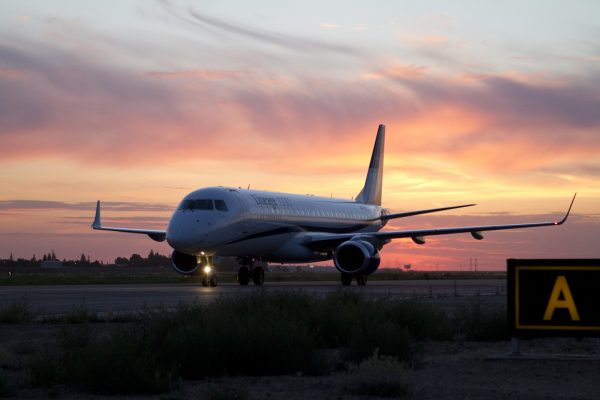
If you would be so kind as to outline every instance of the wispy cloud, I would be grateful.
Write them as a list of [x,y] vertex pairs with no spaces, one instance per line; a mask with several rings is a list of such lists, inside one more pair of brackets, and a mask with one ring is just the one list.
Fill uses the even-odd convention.
[[268,31],[229,22],[201,13],[195,10],[190,9],[188,11],[192,21],[199,27],[204,28],[208,27],[217,31],[255,40],[285,48],[285,49],[297,51],[330,51],[345,54],[354,54],[355,50],[345,45],[341,45],[291,36],[284,33]]
[[173,4],[167,2],[163,2],[165,9],[173,16],[179,20],[204,32],[218,36],[232,36],[293,51],[307,51],[330,52],[347,55],[352,55],[356,54],[356,49],[346,45],[332,43],[295,36],[281,32],[272,31],[222,19],[201,12],[194,8],[190,8],[183,10]]
[[194,69],[196,70],[168,71],[150,71],[146,73],[147,76],[166,79],[189,79],[214,80],[220,80],[235,79],[242,78],[249,73],[245,71],[223,70]]
[[[0,200],[0,211],[37,210],[35,211],[52,210],[95,210],[96,202],[66,202],[52,201],[30,200]],[[150,203],[128,202],[118,202],[102,201],[102,208],[106,210],[117,212],[144,211],[172,211],[173,207],[172,205]]]

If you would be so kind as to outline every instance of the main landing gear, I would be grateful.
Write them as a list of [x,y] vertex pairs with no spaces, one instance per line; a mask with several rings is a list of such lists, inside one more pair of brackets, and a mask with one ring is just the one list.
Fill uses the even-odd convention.
[[350,286],[351,284],[353,279],[356,279],[357,285],[360,286],[365,286],[367,282],[367,275],[362,274],[356,275],[354,275],[346,273],[341,273],[341,282],[343,286]]
[[251,279],[256,286],[262,286],[264,282],[264,271],[263,267],[259,266],[255,266],[256,260],[249,258],[244,258],[240,260],[240,266],[237,277],[238,283],[243,286],[247,286]]

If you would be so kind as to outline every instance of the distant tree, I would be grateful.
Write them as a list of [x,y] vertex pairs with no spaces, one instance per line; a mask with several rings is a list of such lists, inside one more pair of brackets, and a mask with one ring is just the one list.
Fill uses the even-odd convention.
[[124,257],[117,257],[114,261],[115,264],[120,265],[124,265],[129,264],[129,259],[128,259]]
[[79,262],[83,264],[87,263],[87,260],[85,254],[82,253],[80,258]]
[[47,261],[47,257],[46,254],[44,254],[42,260],[43,261]]
[[12,251],[10,254],[9,261],[12,262],[14,261],[13,255]]
[[56,258],[55,252],[53,249],[51,252],[51,260],[53,261],[57,261],[57,256]]
[[143,258],[138,254],[132,254],[132,255],[129,260],[132,265],[141,265],[143,262]]
[[147,258],[149,259],[147,260],[152,260],[155,256],[156,255],[152,249],[151,249],[149,253]]
[[33,263],[36,263],[37,261],[36,255],[34,254],[31,259],[32,264]]

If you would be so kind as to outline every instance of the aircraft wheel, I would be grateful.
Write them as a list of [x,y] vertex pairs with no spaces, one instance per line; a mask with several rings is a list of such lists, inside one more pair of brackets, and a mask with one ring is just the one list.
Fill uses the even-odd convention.
[[208,282],[211,287],[216,287],[217,285],[217,279],[215,274],[211,275]]
[[207,276],[203,274],[202,278],[201,279],[201,283],[202,287],[204,287],[208,286],[208,278]]
[[352,281],[352,275],[345,273],[341,273],[341,281],[343,286],[350,286]]
[[249,270],[247,266],[243,266],[239,268],[239,269],[237,277],[238,283],[243,286],[244,286],[248,285],[250,278]]
[[356,279],[358,286],[365,286],[367,282],[367,276],[365,275],[358,275],[357,274]]
[[264,282],[264,271],[262,267],[254,267],[252,271],[252,279],[255,285],[259,286],[263,284]]

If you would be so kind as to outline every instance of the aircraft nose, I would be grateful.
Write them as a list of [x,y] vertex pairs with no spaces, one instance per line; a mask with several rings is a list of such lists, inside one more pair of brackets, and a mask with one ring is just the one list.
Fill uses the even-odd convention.
[[167,241],[172,248],[184,252],[191,253],[195,252],[197,247],[201,246],[201,241],[194,237],[193,232],[180,229],[169,228],[167,232]]
[[183,232],[171,231],[167,233],[167,241],[171,247],[177,250],[188,253],[194,253],[194,248],[198,246],[198,241],[194,240],[192,236]]

